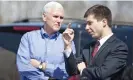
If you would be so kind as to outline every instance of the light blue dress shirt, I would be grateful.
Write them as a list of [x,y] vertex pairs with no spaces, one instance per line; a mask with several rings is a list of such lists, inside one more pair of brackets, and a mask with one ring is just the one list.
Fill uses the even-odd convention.
[[[22,37],[21,40],[18,50],[17,55],[17,66],[20,74],[21,80],[48,80],[49,77],[51,77],[62,80],[66,80],[68,77],[68,75],[65,68],[64,53],[63,55],[64,47],[64,43],[62,38],[62,34],[61,34],[58,32],[50,36],[48,36],[46,32],[45,32],[43,28],[39,29],[41,30],[37,30],[25,33]],[[40,70],[34,67],[30,64],[30,59],[35,59],[41,62],[45,62],[47,63],[46,68],[44,71],[40,71]],[[72,43],[73,54],[74,53],[76,53],[74,43]]]

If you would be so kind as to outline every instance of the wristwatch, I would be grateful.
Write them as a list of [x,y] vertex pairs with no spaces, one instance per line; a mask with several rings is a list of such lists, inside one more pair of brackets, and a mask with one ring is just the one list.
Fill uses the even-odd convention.
[[42,66],[43,62],[41,62],[38,67],[40,70],[43,70],[43,64]]

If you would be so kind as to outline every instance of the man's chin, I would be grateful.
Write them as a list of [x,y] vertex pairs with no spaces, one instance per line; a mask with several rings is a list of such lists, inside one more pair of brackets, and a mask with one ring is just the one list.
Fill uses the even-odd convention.
[[53,30],[56,32],[60,30],[60,29],[61,28],[57,28]]
[[95,35],[92,35],[92,38],[98,39],[99,38]]

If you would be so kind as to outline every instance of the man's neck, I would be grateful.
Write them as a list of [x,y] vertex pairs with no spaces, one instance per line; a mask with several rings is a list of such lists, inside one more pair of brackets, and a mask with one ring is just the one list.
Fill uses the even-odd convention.
[[55,33],[53,30],[46,26],[43,27],[45,28],[43,28],[49,36]]
[[113,33],[111,29],[109,28],[105,28],[107,29],[103,30],[102,36],[99,38],[99,40]]

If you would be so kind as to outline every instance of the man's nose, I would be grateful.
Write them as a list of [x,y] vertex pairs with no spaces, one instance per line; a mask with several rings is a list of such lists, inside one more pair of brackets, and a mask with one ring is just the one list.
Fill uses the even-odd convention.
[[89,24],[88,26],[87,24],[85,28],[86,30],[90,28]]

